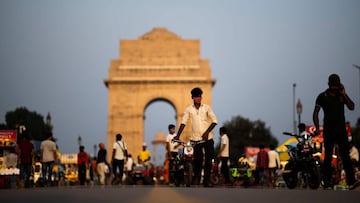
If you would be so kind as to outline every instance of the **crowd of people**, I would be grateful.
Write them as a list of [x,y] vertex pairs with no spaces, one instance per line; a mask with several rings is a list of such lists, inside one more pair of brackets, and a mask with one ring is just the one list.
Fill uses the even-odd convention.
[[[193,184],[197,185],[201,184],[205,187],[213,187],[211,179],[212,162],[215,158],[219,160],[221,167],[220,172],[224,185],[231,185],[232,181],[229,172],[229,140],[227,129],[223,126],[219,128],[220,144],[218,154],[215,155],[213,130],[218,123],[216,116],[210,105],[202,103],[203,90],[196,86],[190,92],[192,104],[186,107],[177,132],[174,123],[168,126],[166,161],[167,164],[162,173],[169,176],[164,181],[173,185],[175,176],[168,171],[175,166],[173,160],[179,155],[180,145],[173,141],[183,139],[181,135],[186,125],[190,123],[191,135],[186,138],[195,143],[194,147],[193,176]],[[322,108],[324,112],[323,132],[325,149],[324,168],[323,172],[324,178],[324,189],[333,187],[331,180],[331,161],[334,145],[338,146],[346,175],[346,181],[351,190],[360,184],[355,178],[353,169],[354,163],[359,164],[359,152],[348,140],[345,127],[344,105],[353,111],[355,105],[346,93],[338,75],[332,74],[328,79],[329,87],[316,98],[313,120],[317,133],[319,129],[319,112]],[[122,135],[118,133],[112,146],[111,161],[107,162],[107,150],[104,143],[100,143],[96,157],[91,159],[86,151],[84,146],[80,146],[77,159],[78,181],[80,185],[86,185],[95,182],[100,185],[119,185],[124,184],[124,177],[129,177],[134,167],[140,165],[144,167],[147,175],[153,177],[156,171],[150,162],[151,154],[145,142],[134,161],[128,150]],[[281,168],[279,155],[274,145],[265,146],[260,143],[256,161],[256,178],[255,183],[262,186],[276,187],[277,170]],[[40,151],[40,161],[42,165],[42,179],[46,185],[51,185],[53,169],[57,159],[57,151],[53,136],[49,133],[46,140],[41,142]],[[24,134],[24,139],[18,146],[19,164],[21,172],[20,178],[26,182],[30,181],[31,168],[34,163],[34,147],[29,140],[28,136]]]

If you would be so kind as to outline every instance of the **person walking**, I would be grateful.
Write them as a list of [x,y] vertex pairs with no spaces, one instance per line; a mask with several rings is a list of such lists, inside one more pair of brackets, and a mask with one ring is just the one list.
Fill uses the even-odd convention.
[[260,186],[265,186],[267,182],[267,171],[269,163],[269,159],[268,154],[265,150],[265,146],[262,144],[261,143],[259,147],[260,150],[257,154],[256,164],[256,168],[258,176],[258,181]]
[[223,183],[227,184],[231,184],[229,173],[228,160],[229,162],[229,139],[227,135],[227,130],[224,126],[219,129],[219,133],[221,137],[220,148],[220,150],[218,156],[220,158],[221,164],[221,174],[223,175],[225,182]]
[[270,149],[268,152],[268,171],[269,183],[270,187],[276,187],[276,172],[280,167],[280,160],[278,152],[275,151],[275,147],[272,143],[269,147]]
[[128,153],[128,155],[126,163],[126,168],[125,166],[126,170],[126,175],[130,177],[133,170],[134,165],[135,165],[133,158],[132,159],[132,154]]
[[167,144],[166,144],[168,163],[169,180],[169,184],[171,185],[175,183],[175,167],[174,163],[176,158],[178,155],[178,148],[179,144],[172,141],[176,135],[175,130],[175,125],[173,124],[169,124],[168,127],[168,131],[169,133],[166,138]]
[[112,185],[122,184],[122,179],[123,177],[125,160],[127,160],[127,147],[125,142],[123,141],[122,140],[122,136],[119,132],[116,136],[116,142],[113,143],[112,162],[112,170],[114,177],[112,181]]
[[78,174],[78,179],[80,183],[80,185],[85,185],[86,179],[86,174],[87,166],[89,162],[89,157],[87,153],[85,151],[85,147],[81,145],[79,148],[79,153],[77,155]]
[[19,167],[20,165],[20,180],[24,181],[25,183],[25,187],[30,187],[30,179],[32,168],[33,161],[35,157],[34,146],[30,141],[29,135],[26,133],[24,134],[23,135],[23,140],[19,143],[18,148],[19,158],[20,162]]
[[56,160],[57,156],[57,152],[56,145],[54,141],[53,135],[51,132],[47,134],[47,139],[41,142],[40,149],[40,158],[42,165],[42,177],[45,183],[49,186],[52,184],[52,175],[54,164]]
[[105,149],[105,145],[104,143],[100,143],[99,145],[99,149],[96,162],[96,170],[98,174],[99,178],[99,184],[101,185],[105,185],[105,178],[106,166],[106,162],[107,150]]
[[349,143],[347,135],[345,117],[345,105],[350,110],[354,110],[355,106],[354,103],[347,94],[344,87],[340,81],[340,77],[336,74],[331,74],[328,78],[328,88],[317,96],[313,113],[313,120],[317,134],[319,130],[319,112],[322,108],[324,114],[323,125],[323,134],[325,150],[324,165],[323,176],[324,174],[324,189],[332,189],[334,183],[332,181],[332,168],[331,164],[334,145],[338,144],[339,154],[343,162],[344,168],[346,175],[346,181],[349,189],[353,189],[359,185],[359,182],[355,180],[354,173],[349,154]]
[[[212,187],[212,184],[210,182],[211,166],[211,162],[214,157],[214,145],[213,134],[212,130],[214,129],[218,122],[215,114],[210,106],[206,104],[201,103],[202,97],[203,92],[201,88],[196,87],[191,90],[191,97],[194,103],[185,109],[179,129],[174,139],[180,139],[181,134],[189,120],[191,122],[192,132],[190,139],[193,142],[205,141],[194,145],[194,181],[196,185],[200,184],[201,174],[202,169],[204,168],[204,178],[203,183],[204,187]],[[205,157],[204,166],[203,165],[203,157]]]

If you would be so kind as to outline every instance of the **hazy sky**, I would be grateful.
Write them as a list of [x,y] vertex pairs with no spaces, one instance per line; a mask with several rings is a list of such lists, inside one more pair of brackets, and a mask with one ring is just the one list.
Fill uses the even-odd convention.
[[[348,93],[357,105],[355,111],[346,111],[346,118],[354,125],[360,114],[359,107],[360,90],[359,79],[359,70],[351,65],[360,63],[360,1],[356,0],[247,0],[206,0],[202,1],[190,0],[175,1],[167,0],[98,0],[0,0],[0,86],[2,95],[0,105],[0,123],[5,122],[5,112],[24,106],[45,116],[50,111],[59,147],[63,153],[78,152],[77,137],[81,136],[88,152],[93,153],[93,145],[102,142],[106,142],[108,91],[103,82],[108,76],[108,70],[111,59],[119,59],[119,43],[121,39],[135,39],[158,26],[164,27],[185,39],[201,39],[201,59],[209,59],[213,77],[218,81],[213,89],[213,108],[220,122],[215,131],[218,141],[218,128],[225,122],[238,115],[254,120],[263,120],[280,143],[288,138],[280,133],[293,130],[293,83],[296,83],[296,101],[299,97],[303,105],[302,121],[312,125],[312,113],[316,96],[327,87],[327,76],[332,73],[338,73]],[[167,124],[174,122],[175,111],[168,103],[158,102],[151,105],[146,109],[145,138],[149,144],[159,130],[167,134]]]

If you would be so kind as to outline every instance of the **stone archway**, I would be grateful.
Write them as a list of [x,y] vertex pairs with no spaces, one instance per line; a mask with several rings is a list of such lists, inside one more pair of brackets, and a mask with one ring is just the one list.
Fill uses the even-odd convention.
[[[144,113],[147,106],[152,101],[161,99],[167,101],[173,105],[175,109],[177,124],[181,121],[181,117],[185,107],[192,103],[190,92],[193,87],[198,86],[204,89],[203,102],[211,105],[212,97],[212,88],[216,81],[211,76],[211,71],[208,59],[200,59],[200,42],[198,39],[186,40],[162,27],[157,27],[135,40],[120,40],[119,59],[111,60],[109,71],[109,77],[103,81],[108,89],[108,129],[107,133],[108,143],[108,158],[110,158],[112,146],[116,133],[121,133],[127,145],[129,151],[135,158],[144,140]],[[185,128],[183,135],[189,135],[190,128]]]

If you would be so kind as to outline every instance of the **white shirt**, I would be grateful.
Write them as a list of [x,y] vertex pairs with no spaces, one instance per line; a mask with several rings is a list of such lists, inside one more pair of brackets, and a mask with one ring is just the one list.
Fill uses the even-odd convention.
[[268,166],[269,168],[273,168],[280,167],[280,162],[279,155],[275,150],[271,150],[269,151],[268,152],[268,159],[269,161]]
[[124,150],[127,150],[125,142],[121,141],[118,141],[113,144],[113,150],[117,150],[115,152],[114,159],[119,160],[123,160],[125,159]]
[[55,142],[54,142],[50,140],[45,140],[41,142],[40,149],[43,150],[42,157],[42,162],[46,162],[55,161],[56,157],[54,152],[56,152],[56,146]]
[[130,157],[129,157],[126,163],[126,170],[128,171],[132,171],[132,169],[134,162],[132,158]]
[[169,144],[169,148],[170,152],[177,152],[179,151],[175,148],[177,145],[177,143],[172,142],[172,140],[176,135],[176,133],[172,134],[168,134],[168,137],[167,135],[166,140]]
[[355,160],[358,161],[359,161],[359,153],[356,147],[354,145],[350,150],[350,158]]
[[[213,111],[209,105],[203,104],[200,105],[199,109],[198,109],[192,104],[185,109],[182,119],[182,124],[186,125],[188,121],[190,121],[192,125],[192,131],[191,140],[195,141],[199,141],[202,140],[202,136],[205,131],[207,130],[211,123],[217,123],[217,119]],[[213,137],[213,132],[209,132],[208,139],[212,139]]]
[[229,140],[227,134],[223,134],[221,137],[220,150],[224,144],[225,146],[224,150],[221,151],[220,154],[221,157],[229,157]]

